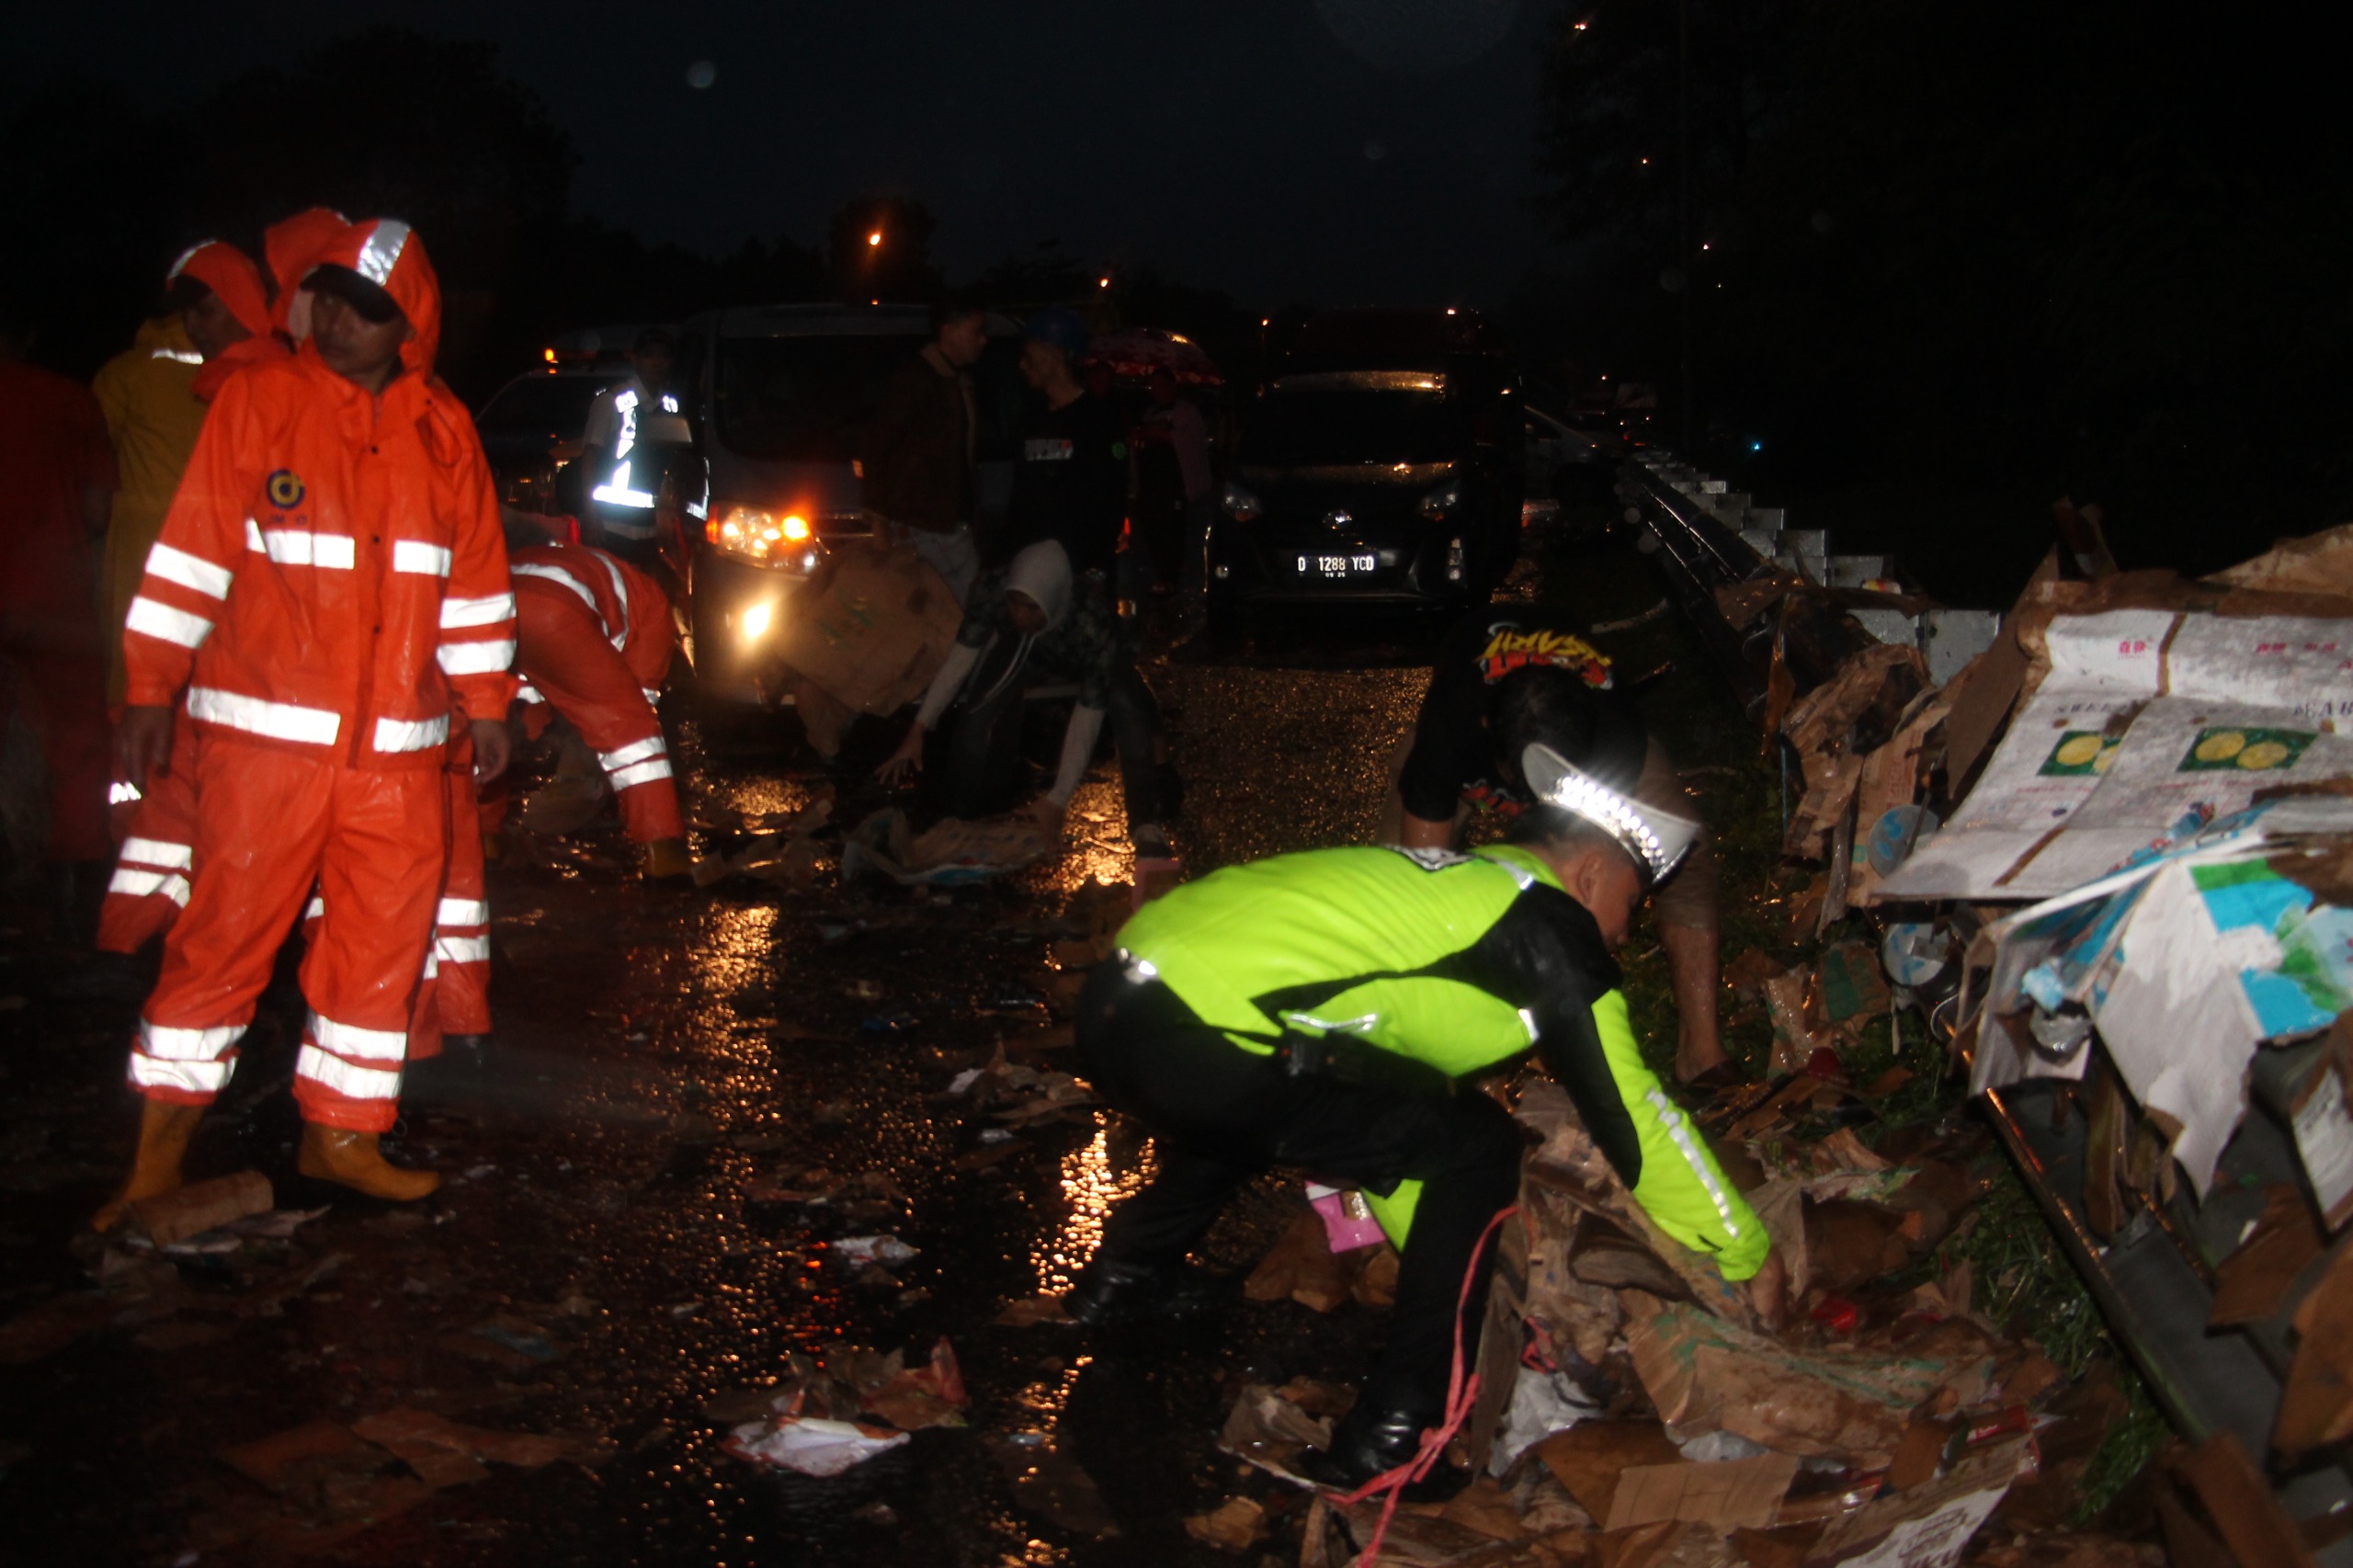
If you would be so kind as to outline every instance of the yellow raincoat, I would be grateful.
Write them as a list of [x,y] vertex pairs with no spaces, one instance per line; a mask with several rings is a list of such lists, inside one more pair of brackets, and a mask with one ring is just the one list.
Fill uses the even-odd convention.
[[192,452],[209,406],[191,389],[202,362],[176,313],[144,323],[131,347],[103,365],[92,383],[117,455],[120,484],[114,495],[99,570],[99,608],[106,619],[109,653],[108,699],[119,705],[126,693],[121,633],[130,603],[142,580],[147,558]]

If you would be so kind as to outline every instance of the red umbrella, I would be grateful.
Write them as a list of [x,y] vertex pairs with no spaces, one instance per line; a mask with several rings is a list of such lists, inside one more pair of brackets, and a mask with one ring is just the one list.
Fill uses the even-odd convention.
[[1094,337],[1085,357],[1090,365],[1104,365],[1120,378],[1142,379],[1154,369],[1166,369],[1181,382],[1209,385],[1222,384],[1222,375],[1205,351],[1185,335],[1159,328],[1131,327]]

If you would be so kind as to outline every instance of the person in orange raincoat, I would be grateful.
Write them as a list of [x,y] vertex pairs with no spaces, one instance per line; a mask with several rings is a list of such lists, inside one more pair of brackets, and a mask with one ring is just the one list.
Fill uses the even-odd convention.
[[438,1176],[387,1164],[377,1141],[395,1122],[412,1009],[431,943],[449,852],[445,767],[453,705],[465,715],[483,779],[505,770],[515,608],[494,493],[471,417],[431,370],[440,318],[439,290],[423,243],[404,222],[382,217],[351,225],[306,277],[312,334],[291,358],[232,376],[217,399],[127,617],[128,700],[118,740],[125,775],[142,784],[166,763],[176,723],[194,726],[198,824],[187,909],[166,935],[161,973],[141,1017],[128,1077],[145,1100],[138,1152],[122,1190],[93,1221],[108,1229],[131,1203],[177,1188],[185,1149],[202,1111],[226,1083],[278,948],[316,888],[324,906],[301,972],[310,1012],[296,1065],[295,1096],[305,1124],[298,1169],[381,1198],[413,1200],[437,1188]]
[[535,739],[546,730],[550,707],[574,726],[594,752],[619,801],[627,835],[645,847],[645,872],[653,878],[686,875],[691,869],[671,763],[656,707],[674,651],[675,632],[667,597],[652,577],[611,554],[585,545],[551,543],[516,550],[511,559],[518,616],[517,662],[526,732]]
[[271,335],[268,295],[257,267],[237,248],[216,239],[188,248],[166,272],[164,312],[142,324],[131,347],[108,362],[92,381],[116,452],[120,482],[113,499],[101,562],[101,594],[109,630],[109,701],[119,704],[125,686],[119,639],[126,611],[200,428],[207,405],[226,375],[244,363],[284,352]]
[[[97,390],[108,411],[126,479],[108,528],[106,588],[114,629],[111,699],[119,704],[125,689],[120,633],[128,608],[208,409],[229,375],[246,366],[287,357],[283,314],[311,267],[348,222],[327,210],[314,209],[272,226],[264,236],[277,286],[275,307],[252,260],[223,242],[207,241],[181,256],[166,283],[201,367],[185,366],[159,350],[142,366],[132,350],[102,369]],[[97,947],[130,955],[167,929],[186,903],[196,825],[192,728],[181,726],[168,767],[141,795],[135,786],[117,791],[138,797],[127,811],[117,863],[100,911]],[[116,399],[109,401],[107,381],[119,371]]]

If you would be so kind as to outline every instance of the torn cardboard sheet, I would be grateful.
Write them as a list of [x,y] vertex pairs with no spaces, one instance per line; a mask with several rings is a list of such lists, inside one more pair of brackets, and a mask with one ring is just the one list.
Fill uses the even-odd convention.
[[1961,1460],[1947,1477],[1879,1500],[1831,1526],[1804,1561],[1806,1568],[1951,1568],[2030,1460],[2030,1439],[2018,1437]]
[[1950,824],[1918,846],[1877,889],[1879,898],[2037,898],[2050,895],[2099,876],[2144,841],[2165,832],[2194,804],[2216,816],[2245,805],[2256,789],[2353,771],[2353,745],[2334,734],[2336,716],[2353,708],[2353,620],[2219,615],[2137,608],[2054,617],[2040,638],[2047,672]]
[[834,551],[782,608],[775,647],[778,659],[847,710],[885,715],[919,698],[952,646],[961,621],[961,610],[944,580],[909,547],[889,551],[856,548]]
[[1768,1528],[1775,1522],[1779,1505],[1796,1472],[1799,1460],[1791,1454],[1766,1454],[1752,1458],[1709,1463],[1684,1462],[1628,1468],[1620,1472],[1604,1528],[1612,1530],[1669,1519],[1700,1521],[1725,1532],[1736,1528]]
[[1839,1458],[1868,1468],[1883,1467],[1901,1441],[1914,1409],[1941,1386],[1971,1374],[1983,1374],[1989,1358],[1976,1357],[1972,1367],[1957,1367],[1928,1359],[1836,1349],[1810,1353],[1793,1350],[1772,1338],[1716,1320],[1685,1303],[1667,1305],[1630,1291],[1628,1338],[1638,1375],[1677,1441],[1716,1431],[1729,1431],[1782,1454]]
[[[2163,1113],[2183,1128],[2172,1150],[2201,1197],[2222,1150],[2245,1112],[2245,1068],[2260,1040],[2304,1036],[2327,1026],[2353,999],[2353,914],[2315,901],[2308,889],[2278,874],[2269,862],[2280,845],[2353,832],[2353,802],[2332,796],[2274,801],[2196,829],[2129,869],[2009,916],[1986,930],[1995,955],[1972,1063],[1972,1093],[2028,1077],[2079,1078],[2089,1057],[2089,1026],[2096,1026],[2126,1085],[2143,1110]],[[2005,1027],[2023,1014],[2026,1029]]]

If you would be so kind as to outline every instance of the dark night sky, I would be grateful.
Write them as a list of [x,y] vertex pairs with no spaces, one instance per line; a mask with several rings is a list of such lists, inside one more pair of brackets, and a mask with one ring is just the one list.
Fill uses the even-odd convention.
[[[1527,212],[1538,37],[1558,0],[1228,0],[1144,6],[1123,0],[871,0],[847,5],[344,0],[187,5],[45,5],[12,21],[0,89],[11,92],[59,69],[94,74],[166,104],[253,66],[286,62],[333,34],[381,20],[497,42],[508,70],[541,95],[581,152],[574,207],[646,235],[717,252],[757,233],[821,244],[825,218],[852,194],[888,189],[921,199],[939,220],[934,256],[953,278],[1051,237],[1092,263],[1148,262],[1182,279],[1227,288],[1252,301],[1497,302],[1533,258],[1538,240]],[[716,67],[708,90],[688,85],[697,61]]]

